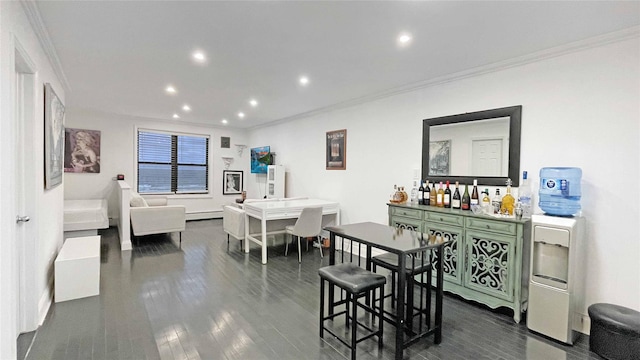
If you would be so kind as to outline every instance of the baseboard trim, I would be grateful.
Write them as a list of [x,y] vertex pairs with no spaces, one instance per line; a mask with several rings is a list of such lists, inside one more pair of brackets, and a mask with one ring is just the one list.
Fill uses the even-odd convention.
[[45,291],[42,295],[38,303],[38,326],[41,326],[44,322],[52,303],[52,295],[50,290],[53,286],[53,278],[49,278],[49,283]]
[[207,219],[222,218],[222,211],[220,210],[213,210],[211,211],[189,212],[186,213],[186,220],[200,220]]
[[575,312],[574,315],[574,319],[573,330],[574,330],[586,335],[590,335],[590,319],[588,315],[583,314]]

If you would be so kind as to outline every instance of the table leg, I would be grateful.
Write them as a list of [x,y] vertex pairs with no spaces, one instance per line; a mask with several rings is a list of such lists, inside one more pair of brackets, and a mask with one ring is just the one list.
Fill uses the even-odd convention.
[[398,254],[398,267],[399,271],[397,272],[398,276],[397,302],[396,307],[396,330],[395,359],[400,360],[403,358],[404,342],[404,326],[405,322],[404,317],[405,308],[406,278],[406,271],[404,271],[406,264],[406,256],[403,254]]
[[436,266],[437,278],[436,299],[435,320],[435,324],[436,328],[434,336],[434,343],[437,344],[441,343],[442,337],[442,325],[443,291],[443,246],[439,246],[437,250],[437,259]]
[[250,246],[249,243],[250,241],[248,237],[249,235],[249,222],[250,217],[245,212],[245,221],[244,226],[245,230],[244,235],[244,249],[245,253],[249,253]]
[[[366,270],[371,271],[372,267],[372,260],[371,262],[372,257],[372,253],[371,246],[367,245],[366,246]],[[368,294],[365,297],[365,301],[368,306],[372,306],[370,293],[366,293]],[[359,243],[359,246],[363,245]]]
[[261,220],[261,228],[262,236],[261,240],[262,250],[262,264],[267,264],[267,249],[266,220],[264,216]]

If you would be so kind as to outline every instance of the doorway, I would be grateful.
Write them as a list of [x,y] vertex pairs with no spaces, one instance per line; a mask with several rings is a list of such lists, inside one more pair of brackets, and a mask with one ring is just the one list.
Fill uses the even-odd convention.
[[502,174],[503,152],[503,139],[483,139],[481,140],[472,140],[472,174],[475,176],[505,176]]

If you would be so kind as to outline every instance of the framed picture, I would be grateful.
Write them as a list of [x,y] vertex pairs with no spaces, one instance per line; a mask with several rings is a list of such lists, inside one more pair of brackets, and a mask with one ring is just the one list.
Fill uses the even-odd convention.
[[100,145],[101,135],[100,131],[94,130],[77,129],[71,128],[65,128],[65,145],[64,168],[64,172],[85,173],[100,173]]
[[64,146],[64,125],[65,107],[58,97],[49,83],[46,82],[44,92],[44,102],[45,106],[44,113],[44,153],[45,157],[44,161],[45,173],[45,189],[51,189],[62,183]]
[[347,132],[346,128],[341,130],[331,131],[326,133],[326,170],[346,170],[346,146]]
[[243,185],[243,171],[231,170],[223,170],[223,195],[227,195],[240,194],[242,193]]
[[450,175],[450,158],[451,140],[443,140],[441,141],[433,141],[429,143],[429,175],[435,176],[440,175]]

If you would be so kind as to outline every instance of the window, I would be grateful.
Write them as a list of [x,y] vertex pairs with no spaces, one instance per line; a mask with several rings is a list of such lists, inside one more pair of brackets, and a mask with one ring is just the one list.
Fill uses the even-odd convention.
[[138,131],[138,193],[199,193],[208,192],[208,148],[209,138],[205,136],[196,136],[178,135],[158,132]]

